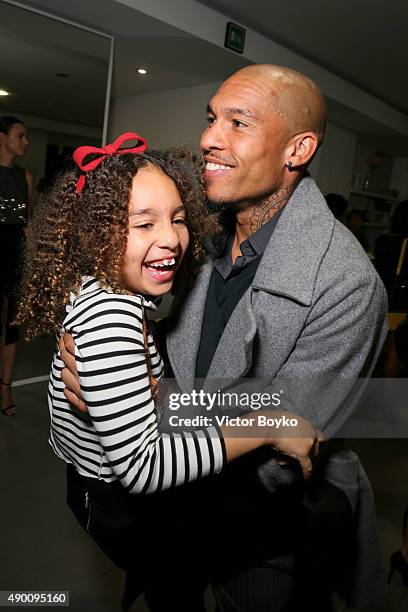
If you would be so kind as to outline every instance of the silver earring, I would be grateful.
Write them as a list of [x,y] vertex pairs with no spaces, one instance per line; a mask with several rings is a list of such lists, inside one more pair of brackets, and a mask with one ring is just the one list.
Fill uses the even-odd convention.
[[290,161],[286,163],[287,168],[290,170],[292,170],[292,167],[293,165],[291,161]]

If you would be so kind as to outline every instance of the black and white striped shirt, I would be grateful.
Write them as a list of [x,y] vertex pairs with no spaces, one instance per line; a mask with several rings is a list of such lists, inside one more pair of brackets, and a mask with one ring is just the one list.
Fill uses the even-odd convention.
[[[215,427],[192,432],[160,434],[150,384],[144,348],[142,299],[145,307],[152,308],[153,304],[136,295],[119,295],[101,287],[96,279],[86,276],[78,296],[72,295],[62,327],[73,335],[76,346],[76,359],[81,388],[91,419],[90,423],[83,420],[72,409],[63,394],[61,371],[64,366],[57,346],[51,369],[48,396],[51,421],[50,442],[56,454],[68,463],[72,463],[80,474],[110,482],[118,479],[130,492],[144,494],[167,489],[221,470],[226,462],[224,441]],[[162,374],[162,361],[155,349],[153,339],[149,333],[148,340],[153,375],[157,378]]]

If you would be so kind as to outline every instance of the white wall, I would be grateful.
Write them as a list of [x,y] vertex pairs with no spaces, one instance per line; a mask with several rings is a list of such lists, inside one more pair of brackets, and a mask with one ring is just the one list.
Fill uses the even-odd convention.
[[219,85],[218,82],[206,85],[163,91],[157,93],[131,97],[120,98],[112,101],[108,131],[110,142],[120,133],[129,130],[134,131],[147,139],[149,146],[162,148],[177,144],[184,144],[193,148],[197,147],[201,133],[206,125],[206,106]]
[[22,159],[16,162],[31,172],[34,177],[34,186],[38,183],[39,179],[44,176],[46,158],[47,136],[46,131],[39,129],[34,129],[28,128],[28,136],[30,144],[26,156]]
[[[161,148],[182,143],[193,148],[197,147],[201,133],[205,127],[206,107],[211,97],[218,87],[218,82],[210,84],[132,97],[120,98],[112,102],[108,132],[110,142],[121,133],[127,131],[134,131],[147,139],[149,146]],[[324,144],[310,167],[310,172],[324,193],[334,192],[339,193],[348,198],[351,186],[356,144],[356,136],[353,132],[328,122],[326,138]]]
[[357,143],[357,138],[356,134],[344,128],[328,122],[325,140],[322,146],[320,154],[320,162],[318,170],[317,181],[320,189],[325,195],[331,192],[340,194],[348,199],[351,188]]

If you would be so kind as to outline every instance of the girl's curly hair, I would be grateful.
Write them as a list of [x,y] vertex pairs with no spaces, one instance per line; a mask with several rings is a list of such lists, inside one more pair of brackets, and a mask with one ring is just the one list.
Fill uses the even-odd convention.
[[76,184],[81,172],[75,167],[71,167],[59,177],[43,196],[37,210],[28,226],[27,237],[27,262],[22,286],[17,323],[26,325],[26,337],[29,341],[36,336],[50,333],[59,328],[64,318],[71,291],[77,293],[84,275],[94,276],[104,285],[110,287],[113,291],[123,293],[125,289],[121,276],[121,263],[126,247],[128,232],[128,206],[132,181],[139,169],[152,166],[160,169],[175,182],[185,206],[190,236],[190,246],[180,273],[187,278],[199,267],[205,255],[201,237],[218,233],[218,222],[206,209],[201,160],[193,153],[181,148],[174,148],[163,152],[151,151],[141,154],[110,155],[95,170],[87,173],[85,186],[81,194],[76,194]]

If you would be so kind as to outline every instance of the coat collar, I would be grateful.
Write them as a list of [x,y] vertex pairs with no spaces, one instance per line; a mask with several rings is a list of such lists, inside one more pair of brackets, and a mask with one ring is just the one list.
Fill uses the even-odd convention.
[[311,177],[305,177],[299,184],[283,210],[277,226],[268,244],[252,284],[252,288],[286,296],[306,305],[311,305],[316,279],[321,262],[330,242],[334,226],[334,218],[327,206],[324,198]]

